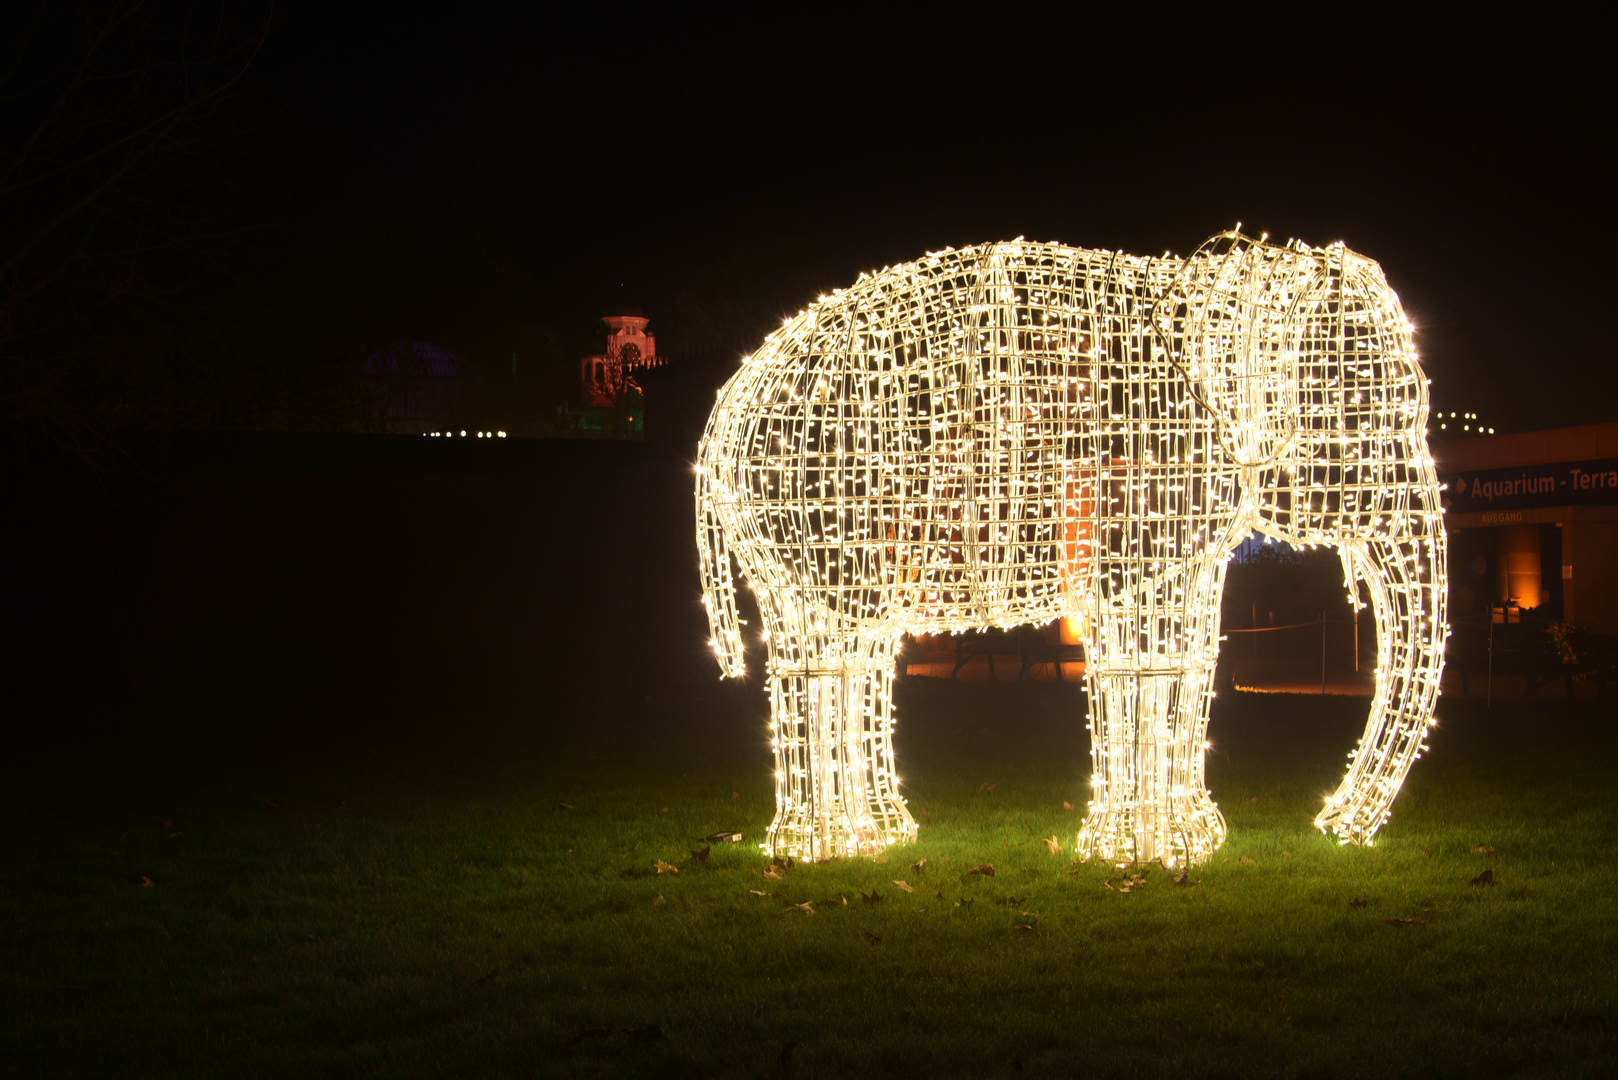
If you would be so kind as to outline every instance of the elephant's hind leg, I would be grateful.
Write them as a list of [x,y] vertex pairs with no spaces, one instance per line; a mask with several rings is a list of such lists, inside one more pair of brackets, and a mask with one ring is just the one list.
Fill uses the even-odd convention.
[[843,857],[874,853],[893,843],[915,838],[916,826],[899,793],[892,749],[894,652],[893,643],[861,640],[845,653],[829,648],[804,650],[816,663],[771,664],[771,706],[777,769],[777,813],[768,833],[767,846],[774,854],[811,858]]

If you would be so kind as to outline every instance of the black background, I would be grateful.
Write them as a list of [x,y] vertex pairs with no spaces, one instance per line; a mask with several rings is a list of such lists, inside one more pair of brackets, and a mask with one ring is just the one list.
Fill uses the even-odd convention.
[[[1610,105],[1594,23],[1545,15],[1464,13],[1423,22],[1358,7],[1304,20],[1155,11],[1129,21],[1069,8],[813,8],[786,14],[539,8],[497,14],[460,5],[294,4],[286,6],[263,69],[273,75],[282,142],[333,146],[367,176],[360,192],[412,224],[397,240],[410,261],[444,260],[470,229],[492,236],[533,281],[540,310],[589,332],[604,305],[631,299],[646,308],[670,364],[648,387],[651,421],[644,445],[528,443],[425,450],[389,437],[317,436],[181,436],[133,473],[107,478],[40,455],[7,486],[1,667],[16,731],[105,722],[109,701],[152,723],[222,724],[245,714],[344,726],[388,715],[495,711],[520,724],[552,721],[590,699],[692,703],[718,685],[698,598],[689,466],[706,408],[757,332],[861,272],[941,247],[1016,236],[1137,252],[1186,251],[1227,226],[1322,244],[1337,240],[1381,262],[1414,322],[1438,408],[1476,410],[1502,431],[1592,422],[1612,417]],[[337,305],[335,339],[375,343],[413,335],[407,317]],[[732,695],[729,715],[764,711],[757,689]]]

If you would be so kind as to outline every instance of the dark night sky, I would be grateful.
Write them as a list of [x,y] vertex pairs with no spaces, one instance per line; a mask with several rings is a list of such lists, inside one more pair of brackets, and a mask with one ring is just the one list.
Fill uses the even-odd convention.
[[298,112],[337,131],[444,231],[491,224],[543,275],[567,279],[586,296],[615,296],[620,282],[656,319],[725,232],[764,205],[809,241],[757,261],[795,308],[811,298],[809,280],[828,287],[932,248],[1016,236],[1147,253],[1187,250],[1239,219],[1248,231],[1348,246],[1381,261],[1415,323],[1439,407],[1479,410],[1504,430],[1608,420],[1614,415],[1613,345],[1606,335],[1614,276],[1609,164],[1611,98],[1593,50],[1605,34],[1593,23],[1487,19],[1475,13],[1418,26],[1366,8],[1338,11],[1334,23],[1212,20],[1171,28],[1162,15],[1127,23],[999,5],[887,17],[862,8],[817,9],[797,23],[606,11],[561,22],[549,6],[522,14],[469,14],[462,5],[346,5],[344,13],[294,2],[280,41],[281,57],[305,64],[295,81]]

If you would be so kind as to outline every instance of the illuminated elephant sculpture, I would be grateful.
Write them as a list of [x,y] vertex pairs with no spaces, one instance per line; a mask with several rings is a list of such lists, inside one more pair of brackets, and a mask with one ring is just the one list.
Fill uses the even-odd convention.
[[1358,604],[1358,581],[1366,582],[1379,636],[1376,683],[1365,734],[1315,824],[1343,841],[1366,842],[1377,832],[1432,722],[1444,650],[1445,547],[1437,478],[1424,438],[1429,396],[1403,311],[1377,264],[1342,247],[1275,246],[1234,231],[1214,237],[1188,258],[1145,258],[1019,240],[946,251],[870,275],[812,305],[766,339],[719,392],[696,463],[698,543],[713,644],[726,677],[745,672],[732,557],[763,615],[778,804],[765,847],[808,858],[869,853],[917,832],[894,774],[892,685],[900,636],[1076,618],[1085,628],[1093,793],[1076,845],[1083,856],[1181,865],[1207,858],[1224,840],[1227,825],[1204,785],[1205,739],[1226,562],[1253,529],[1295,545],[1335,545]]

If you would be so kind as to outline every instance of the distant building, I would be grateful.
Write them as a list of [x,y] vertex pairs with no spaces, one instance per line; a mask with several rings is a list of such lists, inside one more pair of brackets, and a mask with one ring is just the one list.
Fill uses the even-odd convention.
[[663,362],[656,356],[655,337],[645,329],[649,322],[638,307],[628,307],[601,319],[609,328],[606,353],[583,357],[580,365],[582,401],[584,408],[614,408],[621,404],[636,371],[658,367]]
[[1618,424],[1614,423],[1435,442],[1431,446],[1444,485],[1445,527],[1450,536],[1451,615],[1455,621],[1482,621],[1502,606],[1529,609],[1550,618],[1589,626],[1600,633],[1618,633]]
[[606,353],[582,357],[580,364],[581,400],[584,409],[575,420],[577,430],[583,432],[617,433],[625,437],[638,437],[644,429],[644,396],[636,374],[660,366],[664,362],[657,356],[654,336],[646,330],[649,320],[638,307],[629,306],[601,318],[609,329]]

